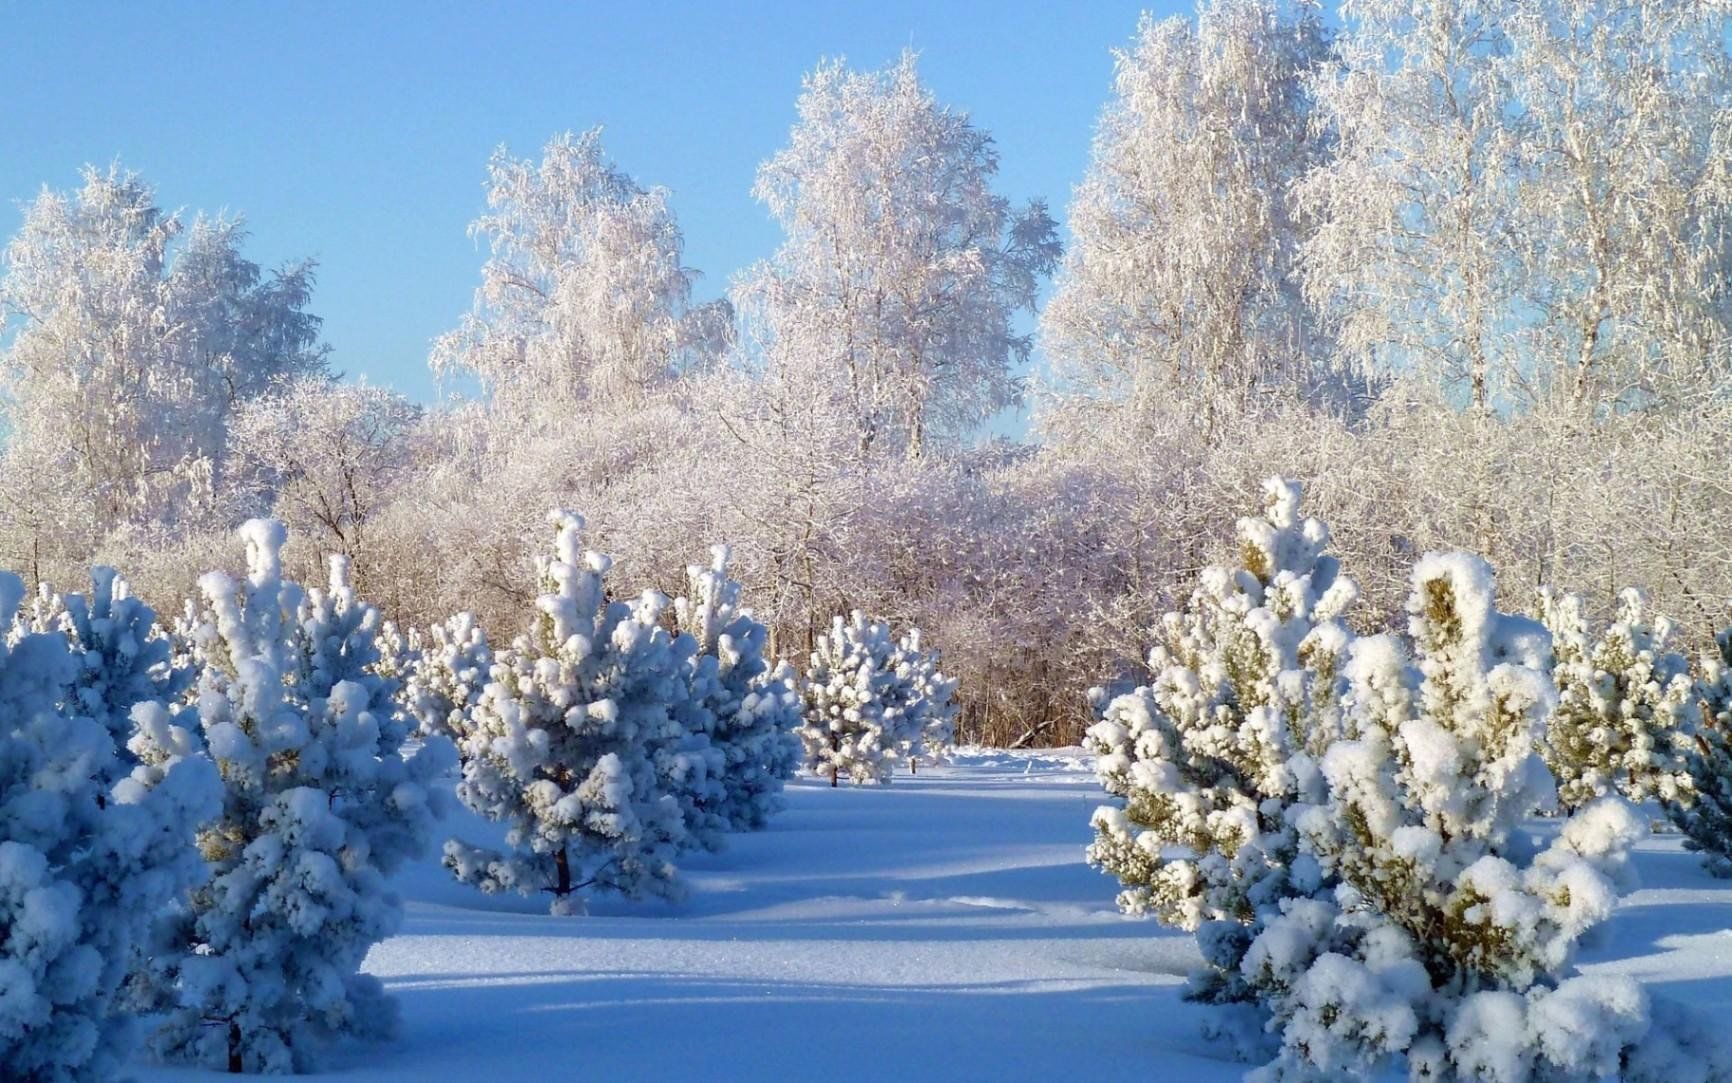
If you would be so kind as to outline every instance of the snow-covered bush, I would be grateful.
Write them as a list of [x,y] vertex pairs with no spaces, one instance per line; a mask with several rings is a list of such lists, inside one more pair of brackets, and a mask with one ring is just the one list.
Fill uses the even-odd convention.
[[1684,769],[1690,783],[1684,799],[1666,803],[1670,818],[1685,835],[1685,847],[1702,853],[1707,870],[1717,877],[1732,877],[1732,628],[1717,635],[1714,653],[1705,659],[1697,689],[1703,713],[1700,726],[1690,739],[1684,760]]
[[1596,638],[1591,639],[1579,596],[1541,591],[1540,614],[1552,636],[1558,703],[1546,728],[1546,757],[1557,783],[1560,803],[1572,811],[1614,790],[1637,803],[1657,797],[1669,803],[1688,798],[1689,777],[1682,764],[1683,749],[1699,718],[1695,684],[1686,656],[1672,649],[1673,625],[1664,617],[1650,617],[1645,595],[1631,588],[1621,593],[1617,618]]
[[941,654],[935,649],[923,648],[920,629],[914,628],[899,639],[887,667],[895,678],[886,693],[887,702],[899,718],[898,748],[901,758],[906,759],[912,773],[921,759],[935,763],[944,757],[953,742],[957,709],[956,697],[957,681],[940,672]]
[[1120,908],[1186,929],[1208,926],[1202,941],[1208,966],[1194,978],[1192,994],[1210,1001],[1243,1000],[1247,994],[1234,973],[1252,932],[1284,898],[1316,891],[1322,882],[1315,861],[1301,860],[1287,812],[1296,801],[1321,799],[1322,787],[1312,756],[1337,735],[1343,657],[1352,636],[1339,618],[1357,591],[1327,551],[1330,533],[1321,522],[1299,515],[1299,484],[1272,477],[1265,484],[1265,513],[1238,521],[1239,565],[1208,567],[1183,611],[1166,614],[1149,661],[1153,683],[1112,699],[1086,737],[1086,745],[1100,754],[1097,771],[1105,788],[1125,803],[1097,809],[1089,861],[1121,880]]
[[801,719],[800,698],[789,673],[778,666],[774,672],[764,656],[767,629],[740,605],[741,585],[728,574],[729,548],[716,545],[710,566],[688,566],[688,592],[674,603],[678,626],[696,640],[698,648],[691,670],[692,698],[698,716],[707,720],[709,744],[719,756],[719,795],[710,808],[727,830],[760,829],[780,807],[780,791],[796,765],[799,745],[793,731]]
[[687,840],[685,811],[666,770],[689,734],[683,721],[689,693],[686,673],[697,645],[687,636],[672,637],[659,623],[668,600],[652,591],[633,603],[607,601],[604,579],[612,563],[609,557],[582,549],[583,520],[574,514],[555,513],[555,555],[541,564],[542,587],[532,628],[499,657],[462,736],[463,775],[457,794],[474,812],[508,825],[505,854],[450,840],[445,847],[445,863],[459,879],[490,892],[551,893],[553,913],[581,913],[586,892],[612,890],[633,897],[677,894],[680,887],[673,859]]
[[1408,612],[1411,647],[1390,635],[1356,641],[1346,666],[1345,735],[1320,757],[1328,800],[1296,812],[1303,849],[1338,883],[1332,892],[1288,900],[1252,941],[1242,963],[1242,977],[1270,1009],[1282,1051],[1263,1073],[1268,1079],[1369,1077],[1394,1058],[1404,1058],[1413,1079],[1606,1078],[1661,1052],[1641,1044],[1650,1027],[1640,985],[1625,977],[1568,977],[1573,946],[1612,911],[1630,845],[1644,830],[1628,806],[1615,796],[1591,804],[1565,823],[1552,844],[1540,850],[1519,830],[1520,818],[1549,799],[1552,783],[1535,750],[1557,696],[1549,677],[1550,639],[1540,624],[1495,611],[1492,569],[1477,557],[1455,553],[1426,555],[1414,568]]
[[[131,695],[139,669],[115,647],[122,636],[93,635],[76,651],[60,631],[18,632],[0,650],[0,1066],[7,1081],[103,1081],[117,1076],[128,1049],[131,1027],[114,1003],[150,919],[204,872],[193,844],[194,827],[214,812],[218,779],[190,733],[169,723],[162,703],[137,699],[128,709],[138,728],[129,757],[122,757],[111,727],[121,722],[76,709],[81,702],[104,711]],[[0,623],[12,623],[25,591],[18,577],[0,573]],[[126,606],[125,628],[138,633],[154,624],[148,610]],[[87,616],[106,607],[77,598],[69,609]]]
[[395,1023],[395,1010],[377,980],[358,969],[369,948],[396,929],[402,908],[385,877],[425,846],[443,806],[443,792],[431,782],[454,762],[450,742],[431,737],[412,755],[404,755],[409,723],[395,703],[395,686],[377,673],[379,612],[354,596],[342,558],[333,558],[329,589],[306,591],[282,579],[281,558],[286,531],[275,521],[253,520],[242,528],[249,572],[244,584],[214,571],[200,581],[206,605],[190,635],[203,668],[195,702],[176,717],[200,728],[225,782],[220,814],[200,831],[198,842],[213,875],[167,923],[143,981],[165,1018],[153,1045],[165,1057],[233,1071],[289,1072],[309,1068],[320,1043],[338,1036],[381,1036]]
[[478,702],[490,676],[494,657],[483,630],[471,613],[461,613],[433,626],[425,637],[413,632],[410,638],[410,654],[402,695],[408,712],[417,720],[422,733],[439,733],[461,740],[469,714]]
[[889,664],[896,647],[888,625],[855,610],[848,619],[834,616],[830,631],[817,640],[802,682],[803,720],[799,732],[808,771],[828,775],[834,787],[844,774],[857,783],[887,783],[903,746],[902,702],[893,703],[891,693],[897,677]]

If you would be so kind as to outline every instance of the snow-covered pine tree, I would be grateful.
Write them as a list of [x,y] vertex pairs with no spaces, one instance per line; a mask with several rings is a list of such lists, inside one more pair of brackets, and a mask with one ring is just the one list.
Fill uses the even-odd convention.
[[177,703],[196,680],[192,666],[175,662],[172,644],[150,607],[132,595],[127,581],[113,569],[99,565],[91,570],[91,594],[60,595],[45,585],[38,595],[28,622],[28,631],[63,633],[79,666],[70,687],[66,713],[89,716],[104,724],[121,753],[115,768],[124,775],[135,761],[125,747],[134,734],[133,707],[144,702]]
[[720,799],[712,808],[728,830],[760,829],[781,806],[780,793],[796,762],[798,745],[794,732],[802,717],[799,695],[786,671],[773,671],[763,655],[768,631],[740,602],[741,585],[728,575],[729,548],[715,545],[710,566],[689,565],[687,594],[674,602],[678,626],[696,640],[698,647],[691,672],[693,699],[710,723],[709,741],[720,756]]
[[886,693],[897,678],[888,665],[895,648],[888,626],[855,610],[848,619],[836,615],[829,632],[818,639],[802,682],[803,720],[799,732],[808,771],[828,776],[833,787],[844,774],[857,783],[887,783],[900,753],[901,707],[887,702]]
[[1706,870],[1718,877],[1732,877],[1732,628],[1718,633],[1714,652],[1705,658],[1697,689],[1702,709],[1701,724],[1690,740],[1683,765],[1691,783],[1684,799],[1666,804],[1668,815],[1685,836],[1684,847],[1702,853]]
[[460,741],[467,728],[467,721],[490,678],[494,658],[484,632],[472,613],[460,613],[432,627],[426,636],[411,634],[412,656],[401,695],[409,712],[418,722],[422,733],[441,733]]
[[1545,750],[1563,808],[1573,811],[1614,790],[1638,804],[1656,797],[1668,803],[1688,800],[1691,781],[1682,761],[1699,716],[1695,684],[1687,658],[1672,648],[1673,626],[1665,617],[1650,617],[1646,597],[1635,588],[1621,592],[1616,619],[1595,639],[1591,638],[1579,596],[1540,591],[1540,616],[1552,635],[1558,703],[1547,726]]
[[887,667],[895,678],[886,692],[887,703],[899,710],[900,726],[898,745],[900,756],[908,761],[910,772],[914,773],[921,758],[934,763],[943,758],[953,741],[957,711],[956,694],[957,682],[940,672],[941,654],[935,649],[923,648],[920,629],[914,628],[899,639]]
[[1319,520],[1300,517],[1300,485],[1277,477],[1266,480],[1264,513],[1238,521],[1239,563],[1207,567],[1184,609],[1162,618],[1161,640],[1148,659],[1154,683],[1110,700],[1084,742],[1100,754],[1097,771],[1105,788],[1125,803],[1097,809],[1089,861],[1121,880],[1120,908],[1186,929],[1206,928],[1201,940],[1207,965],[1193,977],[1191,996],[1214,1002],[1243,1001],[1248,995],[1235,973],[1251,935],[1285,897],[1313,893],[1322,885],[1315,861],[1300,858],[1288,814],[1294,802],[1319,799],[1323,790],[1312,757],[1337,735],[1343,659],[1352,636],[1340,618],[1358,592],[1328,553],[1329,531]]
[[681,711],[689,694],[686,672],[696,645],[688,636],[672,637],[659,623],[666,599],[650,593],[634,604],[607,601],[604,578],[612,564],[608,557],[582,548],[583,519],[561,511],[552,516],[556,532],[554,556],[541,565],[542,590],[532,628],[499,657],[461,741],[464,774],[457,793],[469,809],[508,826],[505,854],[450,840],[445,845],[445,863],[459,879],[489,892],[550,893],[554,914],[582,913],[585,893],[609,889],[631,897],[676,895],[681,889],[673,859],[686,840],[684,809],[657,759],[686,739]]
[[379,612],[354,596],[343,558],[333,558],[329,589],[306,591],[282,578],[283,527],[275,521],[253,520],[242,528],[249,572],[244,584],[214,571],[200,581],[206,607],[192,633],[193,648],[204,664],[197,697],[184,716],[196,719],[225,782],[221,813],[198,834],[212,877],[162,929],[163,945],[143,978],[164,1021],[152,1044],[165,1057],[233,1071],[290,1072],[308,1068],[321,1042],[340,1036],[375,1036],[390,1031],[396,1012],[377,980],[358,969],[369,948],[395,929],[401,902],[386,886],[386,876],[425,846],[444,801],[433,781],[455,761],[448,740],[429,737],[413,755],[404,755],[409,722],[395,704],[395,687],[377,673]]
[[[82,689],[125,689],[134,670],[124,660],[115,674],[97,672],[114,654],[72,651],[63,633],[16,631],[0,649],[0,1054],[6,1080],[22,1083],[109,1080],[120,1072],[130,1044],[131,1021],[114,1010],[116,998],[151,918],[200,877],[204,869],[193,846],[194,827],[214,812],[219,779],[189,732],[168,724],[160,702],[135,703],[139,727],[128,772],[106,720],[72,712]],[[18,577],[0,573],[0,624],[12,624],[25,591]]]
[[1282,1051],[1261,1075],[1271,1079],[1366,1078],[1403,1057],[1413,1080],[1609,1078],[1629,1069],[1641,1077],[1648,1018],[1645,994],[1631,979],[1566,976],[1576,940],[1611,913],[1630,844],[1644,831],[1627,804],[1612,796],[1590,805],[1565,823],[1553,843],[1541,851],[1518,829],[1521,818],[1548,798],[1553,785],[1535,750],[1556,696],[1549,674],[1550,638],[1540,624],[1495,610],[1492,570],[1476,556],[1429,554],[1415,566],[1408,610],[1411,649],[1390,635],[1356,641],[1347,664],[1346,735],[1321,756],[1329,798],[1296,814],[1304,851],[1339,881],[1333,892],[1288,900],[1250,944],[1240,973],[1272,1012]]

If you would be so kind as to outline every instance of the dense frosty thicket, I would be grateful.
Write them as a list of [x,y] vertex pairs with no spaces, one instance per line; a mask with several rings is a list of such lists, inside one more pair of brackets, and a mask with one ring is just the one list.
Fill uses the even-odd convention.
[[431,782],[453,762],[446,740],[430,736],[412,755],[403,748],[410,726],[394,701],[395,686],[376,673],[380,613],[354,596],[343,559],[333,557],[329,588],[308,591],[282,578],[283,527],[258,519],[243,529],[249,575],[241,584],[218,572],[202,579],[206,604],[193,631],[195,653],[203,667],[196,697],[173,718],[201,733],[223,777],[222,811],[199,830],[198,844],[211,875],[166,922],[144,973],[144,985],[165,1018],[153,1044],[166,1057],[233,1071],[299,1072],[311,1066],[321,1045],[339,1036],[382,1036],[394,1027],[395,1009],[376,980],[358,969],[369,947],[394,931],[401,908],[385,877],[427,845],[445,793]]
[[[0,649],[0,1057],[8,1078],[22,1081],[105,1080],[117,1075],[130,1044],[130,1019],[116,1010],[116,998],[153,916],[203,875],[191,843],[193,831],[214,809],[218,781],[193,734],[171,722],[161,701],[141,697],[128,705],[137,729],[124,753],[104,713],[137,692],[137,671],[122,653],[105,651],[87,623],[83,650],[73,650],[61,631],[18,631]],[[25,591],[16,575],[0,574],[0,623],[12,623]],[[88,615],[108,608],[99,574],[97,599],[69,598],[67,612]],[[141,633],[153,624],[149,611],[122,605],[133,619],[122,630]]]

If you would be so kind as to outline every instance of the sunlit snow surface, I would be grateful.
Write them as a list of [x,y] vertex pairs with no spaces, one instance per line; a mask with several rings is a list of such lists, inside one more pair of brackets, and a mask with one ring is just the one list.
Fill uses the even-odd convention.
[[[1058,1079],[1237,1080],[1246,1068],[1198,1036],[1202,1009],[1179,998],[1184,974],[1198,959],[1189,937],[1116,914],[1113,881],[1082,864],[1090,813],[1102,799],[1086,756],[1076,750],[1026,754],[973,750],[887,787],[838,789],[805,778],[790,786],[788,809],[765,832],[732,837],[724,853],[686,858],[689,898],[676,905],[597,902],[590,917],[550,918],[543,901],[481,894],[457,884],[431,858],[399,877],[408,908],[402,933],[373,950],[367,965],[399,999],[404,1027],[397,1043],[336,1049],[325,1058],[332,1078],[386,1080],[749,1079]],[[1646,841],[1637,860],[1644,887],[1626,900],[1602,944],[1583,952],[1584,968],[1627,971],[1665,995],[1732,1022],[1732,882],[1715,881],[1669,836]],[[138,1077],[155,1083],[216,1076],[140,1065]],[[475,842],[493,837],[486,826],[464,816],[450,828]]]

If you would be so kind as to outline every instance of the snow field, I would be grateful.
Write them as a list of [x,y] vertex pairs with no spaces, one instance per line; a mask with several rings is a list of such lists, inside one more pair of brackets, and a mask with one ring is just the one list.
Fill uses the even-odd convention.
[[[787,788],[788,808],[763,832],[732,835],[723,853],[689,855],[682,864],[691,892],[678,904],[596,899],[587,918],[548,917],[543,900],[477,892],[454,881],[433,856],[404,870],[395,882],[408,901],[403,930],[371,951],[366,965],[400,1001],[404,1026],[397,1042],[332,1049],[320,1079],[539,1081],[573,1077],[644,1079],[974,1079],[1237,1080],[1247,1068],[1199,1035],[1208,1009],[1181,1000],[1183,977],[1200,959],[1189,936],[1116,912],[1113,880],[1083,863],[1091,811],[1104,800],[1087,754],[1072,750],[1020,753],[972,749],[887,787],[829,788],[827,781],[801,777]],[[1642,842],[1635,860],[1644,885],[1622,903],[1603,940],[1582,953],[1584,971],[1631,973],[1656,994],[1692,1004],[1711,1018],[1732,1018],[1732,883],[1712,880],[1671,835]],[[211,1073],[140,1065],[140,1083],[182,1083]],[[491,826],[461,813],[446,831],[484,840]]]

